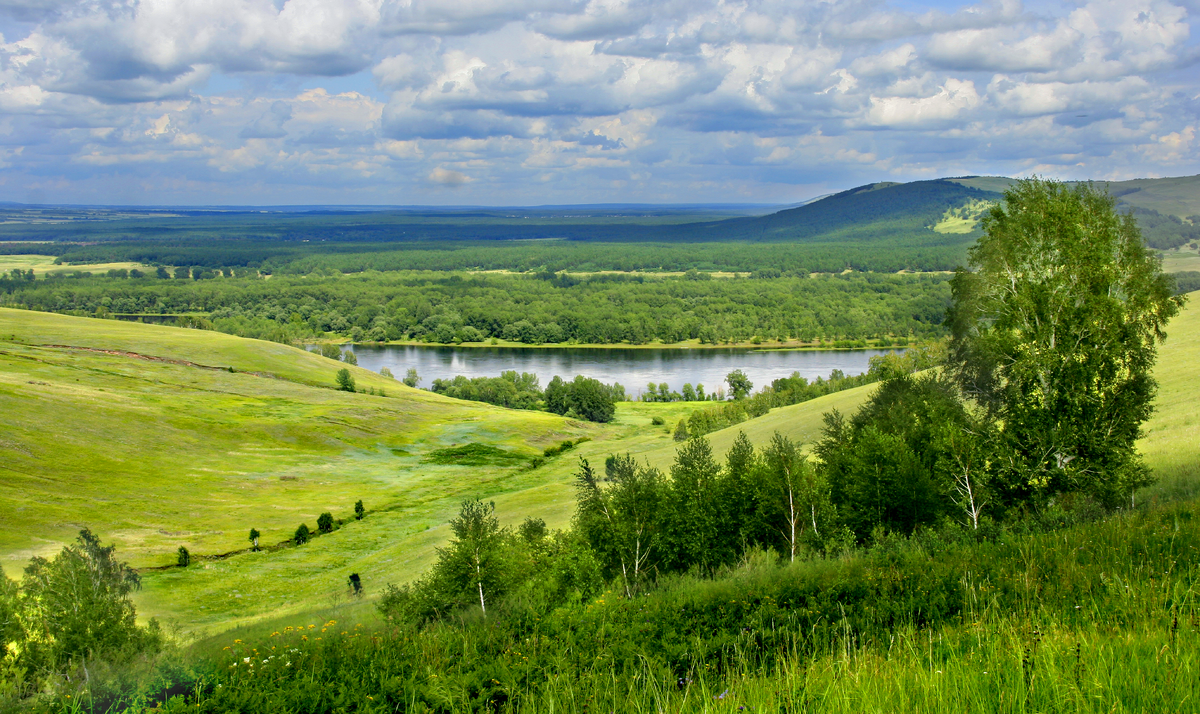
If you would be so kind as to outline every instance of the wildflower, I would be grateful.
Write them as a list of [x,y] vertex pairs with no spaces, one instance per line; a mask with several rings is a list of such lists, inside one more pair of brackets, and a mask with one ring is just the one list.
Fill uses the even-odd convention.
[[262,660],[263,665],[264,664],[268,664],[269,662],[269,660]]
[[249,663],[250,661],[250,657],[246,657],[242,659],[244,663]]

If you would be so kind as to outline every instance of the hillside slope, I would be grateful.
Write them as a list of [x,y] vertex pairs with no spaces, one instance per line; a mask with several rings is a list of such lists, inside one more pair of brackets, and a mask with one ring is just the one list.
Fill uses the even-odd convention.
[[[387,397],[333,390],[335,372],[345,365],[288,346],[202,331],[0,309],[0,444],[0,506],[6,525],[0,532],[0,558],[9,563],[55,550],[85,525],[118,543],[124,557],[139,566],[168,564],[180,544],[201,555],[246,548],[249,528],[259,529],[266,544],[285,540],[302,521],[315,528],[317,514],[327,510],[346,518],[360,498],[369,509],[389,508],[437,523],[465,492],[482,494],[513,490],[542,476],[518,467],[547,444],[591,428],[550,414],[514,411],[441,397],[351,366],[360,389],[370,388]],[[438,448],[476,442],[507,449],[514,458],[481,468],[421,463],[423,455]]]

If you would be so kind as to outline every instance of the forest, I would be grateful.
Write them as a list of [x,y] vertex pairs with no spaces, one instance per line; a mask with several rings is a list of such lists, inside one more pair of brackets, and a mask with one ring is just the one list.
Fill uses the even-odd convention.
[[949,300],[948,274],[902,275],[860,273],[715,279],[697,271],[678,276],[598,274],[581,277],[549,272],[525,275],[410,272],[370,273],[355,276],[273,275],[267,280],[252,271],[231,270],[221,273],[186,268],[131,277],[64,277],[5,280],[0,305],[75,314],[152,319],[165,315],[201,314],[217,331],[286,343],[319,338],[372,342],[407,339],[440,343],[460,343],[496,339],[525,344],[564,343],[676,343],[690,339],[711,344],[753,340],[824,341],[931,337],[943,334],[942,319]]

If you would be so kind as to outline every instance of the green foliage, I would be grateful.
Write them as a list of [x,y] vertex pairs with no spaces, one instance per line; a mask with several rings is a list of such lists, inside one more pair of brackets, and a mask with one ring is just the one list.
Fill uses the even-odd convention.
[[402,382],[407,386],[415,388],[420,384],[420,378],[416,369],[409,367]]
[[178,549],[177,554],[177,566],[187,568],[190,564],[190,553],[186,547],[181,545]]
[[501,528],[494,514],[494,503],[470,499],[463,502],[459,515],[449,523],[453,536],[447,546],[438,550],[438,560],[429,573],[411,585],[397,587],[390,585],[378,606],[385,615],[406,620],[426,620],[476,603],[486,617],[488,602],[507,594],[518,579],[511,546],[513,534],[506,528]]
[[885,542],[838,558],[779,563],[759,555],[711,580],[689,575],[667,578],[635,599],[592,597],[547,609],[518,589],[484,618],[451,618],[416,630],[395,614],[389,627],[371,631],[340,625],[317,642],[296,631],[270,641],[291,655],[284,660],[243,662],[258,643],[236,643],[211,658],[209,685],[202,693],[166,703],[166,712],[336,711],[364,701],[379,711],[569,711],[578,700],[599,711],[689,711],[703,706],[714,710],[803,711],[821,696],[821,711],[856,711],[1007,712],[1014,701],[1041,711],[1182,711],[1198,692],[1196,584],[1200,566],[1196,551],[1178,545],[1200,539],[1200,523],[1190,504],[1089,523],[1084,520],[1047,534],[1032,524],[977,541],[954,529]]
[[606,472],[611,485],[603,487],[587,460],[580,458],[580,469],[576,476],[577,504],[575,528],[594,554],[605,578],[620,578],[626,597],[632,597],[639,592],[648,573],[661,557],[658,552],[661,542],[659,507],[664,495],[663,477],[657,469],[637,464],[633,458],[627,455],[613,459],[611,469],[606,463]]
[[334,520],[332,514],[329,512],[324,512],[319,515],[317,522],[318,532],[323,534],[332,532],[334,527]]
[[665,425],[665,418],[656,415],[651,418],[651,424],[655,426],[661,426]]
[[554,457],[574,448],[577,442],[570,440],[565,440],[556,445],[546,447],[543,451],[543,456],[547,458]]
[[18,588],[17,583],[11,580],[5,575],[2,567],[0,567],[0,662],[6,661],[10,645],[21,640],[23,635],[19,616]]
[[307,525],[302,522],[297,528],[293,536],[293,542],[297,545],[302,545],[308,542],[311,538],[311,533]]
[[[737,490],[751,493],[753,508],[740,521],[744,539],[774,548],[793,562],[806,551],[820,552],[826,550],[826,544],[837,539],[838,518],[824,474],[812,466],[792,441],[776,433],[755,464],[750,462],[749,441],[743,442],[742,451],[752,474],[748,488],[744,486]],[[731,450],[728,472],[736,473],[735,456]]]
[[251,550],[257,552],[260,548],[259,542],[261,535],[260,533],[256,528],[251,528],[250,530],[248,539],[251,544]]
[[965,445],[980,437],[981,428],[966,410],[953,384],[939,375],[903,376],[885,382],[849,421],[836,411],[826,414],[824,436],[813,448],[820,460],[822,477],[829,483],[830,496],[842,522],[860,539],[866,539],[877,528],[911,534],[918,526],[934,524],[956,512],[954,477],[968,449]]
[[354,505],[354,511],[356,520],[361,520],[365,515],[365,508],[362,500],[357,500]]
[[673,440],[677,442],[686,441],[689,437],[689,433],[687,427],[687,420],[681,418],[678,423],[673,435]]
[[[496,378],[483,377],[469,378],[459,375],[451,379],[435,379],[431,387],[431,391],[455,398],[489,403],[510,408],[523,409],[538,409],[541,405],[542,392],[536,375],[531,373],[518,373],[514,371],[506,371]],[[412,369],[413,375],[413,387],[416,383],[416,372]]]
[[342,353],[342,360],[347,364],[353,365],[357,366],[358,362],[355,353],[349,350],[347,350]]
[[973,272],[961,268],[953,280],[952,334],[949,365],[960,386],[999,420],[997,483],[1005,502],[1045,498],[1059,492],[1080,491],[1112,507],[1128,497],[1149,479],[1134,446],[1142,423],[1149,417],[1156,388],[1151,370],[1166,322],[1177,313],[1183,301],[1144,246],[1133,217],[1117,215],[1112,198],[1083,183],[1072,188],[1057,182],[1032,179],[1016,182],[984,219],[985,234],[968,255]]
[[450,465],[479,466],[487,465],[506,466],[514,465],[524,460],[522,456],[491,445],[472,443],[460,446],[448,447],[432,451],[422,460],[427,463]]
[[737,369],[726,375],[725,381],[729,385],[731,397],[735,400],[743,399],[751,393],[753,385],[743,370]]
[[355,392],[356,383],[354,378],[346,368],[342,368],[337,372],[335,381],[340,391]]
[[100,539],[84,528],[74,544],[68,545],[52,559],[32,557],[20,585],[25,637],[22,646],[22,660],[34,668],[56,669],[71,661],[93,655],[112,654],[149,645],[149,634],[137,626],[135,609],[130,596],[141,584],[137,573],[115,557],[115,545],[101,546]]
[[591,378],[579,375],[569,382],[565,382],[556,375],[547,386],[544,395],[547,410],[559,414],[604,423],[611,421],[615,413],[615,402],[624,397],[624,389],[618,384],[608,385]]
[[340,346],[339,345],[328,343],[321,344],[319,349],[322,356],[333,360],[339,360],[342,353]]
[[736,541],[736,528],[725,505],[725,485],[720,465],[714,460],[709,442],[702,438],[692,438],[678,449],[675,462],[671,467],[669,484],[662,496],[659,529],[663,550],[661,561],[663,569],[684,571],[696,566],[708,573],[717,566],[732,562],[743,544]]
[[1175,295],[1184,294],[1200,290],[1200,271],[1185,271],[1172,274],[1175,284]]
[[[331,335],[356,340],[504,338],[530,343],[553,342],[645,344],[657,340],[667,344],[696,339],[709,343],[745,341],[757,335],[787,336],[803,342],[942,335],[941,323],[950,298],[947,275],[844,274],[811,276],[807,270],[773,279],[696,281],[674,276],[593,274],[566,285],[528,275],[419,273],[405,271],[364,275],[352,280],[314,276],[274,275],[271,280],[234,278],[209,281],[155,281],[101,278],[15,282],[10,293],[0,289],[0,304],[19,304],[42,310],[95,312],[99,308],[122,314],[192,314],[201,310],[216,329],[231,334],[283,342],[327,339]],[[334,345],[324,344],[321,352],[335,359]]]

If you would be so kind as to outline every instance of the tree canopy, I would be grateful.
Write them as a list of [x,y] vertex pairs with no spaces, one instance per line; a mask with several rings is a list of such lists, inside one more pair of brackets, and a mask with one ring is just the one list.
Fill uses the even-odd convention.
[[953,302],[949,314],[951,332],[949,369],[964,392],[985,407],[1000,426],[995,480],[1009,502],[1069,491],[1082,491],[1112,506],[1149,478],[1133,445],[1151,411],[1156,386],[1151,374],[1157,343],[1165,338],[1164,325],[1179,310],[1184,298],[1173,295],[1172,283],[1146,248],[1132,216],[1117,214],[1114,198],[1087,184],[1069,185],[1035,178],[1017,182],[983,219],[984,234],[969,253],[969,269],[960,269],[951,283]]

